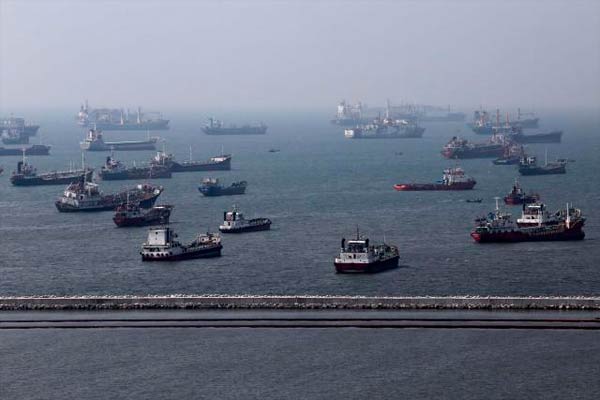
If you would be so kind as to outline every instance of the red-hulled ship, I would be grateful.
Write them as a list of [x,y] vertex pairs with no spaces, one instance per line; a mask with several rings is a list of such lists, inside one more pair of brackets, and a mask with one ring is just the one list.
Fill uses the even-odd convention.
[[357,229],[356,239],[346,241],[343,237],[341,244],[340,256],[335,258],[334,264],[337,273],[373,273],[388,269],[397,267],[399,259],[399,252],[397,247],[385,244],[375,245],[370,244],[369,238],[361,237]]
[[[472,238],[479,243],[504,242],[543,241],[553,241],[580,240],[584,239],[585,235],[583,228],[585,221],[581,211],[567,205],[567,207],[556,212],[555,216],[550,220],[541,220],[536,224],[522,224],[518,222],[515,224],[512,220],[510,214],[500,212],[497,205],[495,212],[489,214],[487,218],[478,219],[479,224],[471,233]],[[523,216],[518,221],[524,219],[533,220],[525,217],[527,208],[532,205],[524,206]]]
[[512,188],[511,192],[507,193],[509,194],[503,198],[505,204],[514,205],[529,204],[534,203],[538,201],[540,197],[538,194],[526,194],[523,190],[518,181],[519,180],[515,180],[515,182]]
[[475,186],[476,182],[473,178],[465,176],[464,170],[459,167],[451,168],[445,169],[442,179],[436,183],[416,183],[398,184],[394,185],[394,189],[398,191],[424,191],[455,190],[471,190]]
[[168,224],[169,222],[170,214],[173,208],[173,205],[158,205],[148,209],[143,209],[136,203],[130,202],[117,207],[115,215],[113,218],[114,223],[119,227],[135,227],[158,224]]

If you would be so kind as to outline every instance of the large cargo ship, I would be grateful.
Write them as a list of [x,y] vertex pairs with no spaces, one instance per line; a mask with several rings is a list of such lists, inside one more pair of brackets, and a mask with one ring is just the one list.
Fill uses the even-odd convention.
[[172,176],[171,170],[167,167],[160,165],[152,165],[137,167],[139,166],[128,167],[110,155],[106,160],[105,164],[100,170],[99,175],[102,180],[139,180],[150,179],[171,178]]
[[502,135],[494,135],[488,142],[482,143],[473,143],[455,136],[445,145],[441,153],[445,157],[451,159],[457,159],[501,157],[505,152],[505,147],[509,145]]
[[[475,133],[489,135],[494,134],[500,126],[499,119],[499,110],[496,110],[496,123],[494,124],[488,112],[484,110],[476,110],[474,113],[473,123],[468,124]],[[520,118],[524,115],[518,108],[518,115],[517,120],[509,121],[507,116],[507,124],[513,128],[523,128],[527,129],[532,128],[537,128],[539,123],[539,118],[535,117],[526,119]]]
[[211,233],[198,235],[195,240],[185,246],[175,239],[179,236],[169,227],[165,227],[149,228],[147,239],[143,245],[140,253],[143,261],[175,261],[200,258],[217,257],[221,256],[222,245],[220,235]]
[[216,196],[239,195],[244,194],[247,186],[247,182],[245,181],[234,182],[229,186],[225,186],[219,183],[218,178],[204,178],[201,184],[198,189],[204,196],[212,197]]
[[20,156],[24,154],[29,156],[38,155],[49,155],[50,150],[50,146],[44,145],[32,145],[28,147],[7,148],[5,147],[0,147],[0,156]]
[[115,214],[113,218],[114,223],[119,227],[137,227],[151,225],[157,225],[168,224],[173,205],[158,205],[148,209],[141,208],[137,203],[128,202],[128,203],[118,206]]
[[91,180],[93,173],[93,169],[88,168],[65,171],[54,171],[41,173],[37,173],[37,169],[30,165],[24,160],[17,163],[17,169],[10,178],[10,182],[16,186],[28,186],[51,185],[63,185],[78,181],[82,179]]
[[133,151],[152,150],[156,150],[156,143],[158,139],[157,137],[152,137],[145,140],[131,141],[105,141],[104,142],[102,132],[99,130],[90,129],[84,141],[80,143],[80,147],[84,150],[89,151]]
[[472,178],[465,176],[463,169],[459,167],[445,169],[441,180],[436,183],[403,183],[394,185],[394,189],[398,191],[432,191],[455,190],[472,190],[476,183],[476,181]]
[[355,126],[357,127],[344,130],[345,138],[352,139],[390,139],[413,138],[422,138],[425,129],[417,125],[416,123],[405,120],[393,120],[386,118],[384,119],[376,119],[371,124]]
[[[531,204],[524,206],[522,218],[517,221],[525,219],[535,220],[535,223],[515,223],[509,214],[501,212],[496,203],[496,210],[485,218],[478,219],[478,224],[471,233],[471,237],[478,243],[507,242],[542,241],[582,240],[585,236],[583,229],[585,219],[580,210],[569,206],[556,212],[552,221],[543,221],[543,217],[539,214],[544,212],[543,208]],[[535,218],[529,218],[527,214],[535,214]]]
[[512,135],[510,135],[510,139],[520,144],[541,143],[560,143],[563,133],[562,131],[555,131],[544,133],[525,134],[520,130]]
[[63,194],[55,203],[56,208],[61,212],[82,212],[105,211],[113,211],[119,206],[133,201],[143,208],[151,208],[164,189],[160,186],[155,186],[147,184],[140,184],[133,188],[129,189],[113,194],[103,194],[99,189],[98,185],[94,183],[86,181],[82,180],[70,184],[65,190]]
[[151,164],[165,166],[173,172],[211,171],[222,170],[231,170],[231,160],[232,156],[228,154],[223,154],[219,156],[212,157],[206,161],[193,161],[190,153],[190,159],[186,161],[177,162],[172,154],[168,154],[164,151],[159,151],[151,161]]
[[92,127],[99,130],[114,130],[129,131],[134,130],[138,131],[161,130],[169,130],[169,120],[163,119],[160,113],[142,113],[141,108],[137,107],[137,112],[135,118],[131,116],[128,110],[104,108],[100,109],[90,109],[86,100],[85,104],[81,106],[77,117],[79,125],[83,127]]
[[35,136],[40,126],[38,125],[26,123],[24,118],[17,117],[1,118],[0,121],[0,132],[7,130],[15,130],[19,132],[26,137]]
[[399,258],[399,252],[396,246],[385,244],[371,244],[369,239],[361,236],[357,228],[356,238],[347,240],[342,237],[341,244],[340,255],[334,259],[334,264],[337,273],[372,273],[398,267]]
[[560,161],[550,162],[546,161],[544,165],[538,165],[536,156],[529,156],[521,158],[518,170],[521,175],[538,175],[561,174],[566,174],[566,162]]
[[344,99],[337,105],[337,112],[335,118],[331,122],[338,125],[347,127],[354,126],[370,122],[368,118],[363,117],[363,106],[360,102],[354,105],[348,104]]
[[261,135],[266,133],[268,126],[262,123],[255,125],[251,125],[247,124],[240,126],[233,125],[225,126],[224,122],[213,118],[209,118],[208,122],[202,129],[205,134],[210,135]]
[[272,223],[269,218],[262,218],[246,219],[242,213],[238,211],[237,207],[234,206],[232,211],[224,212],[224,222],[219,226],[219,230],[224,233],[239,233],[257,231],[269,230]]

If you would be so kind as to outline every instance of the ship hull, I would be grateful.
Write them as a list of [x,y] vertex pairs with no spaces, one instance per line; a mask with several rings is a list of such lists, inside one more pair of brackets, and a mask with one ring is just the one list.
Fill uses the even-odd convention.
[[394,185],[394,189],[398,191],[447,191],[466,190],[470,190],[474,188],[476,181],[469,181],[467,182],[461,182],[448,185],[442,184],[398,184]]
[[233,128],[215,128],[203,127],[203,132],[208,135],[259,135],[266,134],[267,128],[265,127],[255,127]]
[[472,232],[471,236],[477,243],[511,243],[520,242],[543,241],[559,241],[582,240],[585,238],[585,233],[582,229],[584,223],[577,223],[569,229],[555,230],[516,229],[511,231],[491,232]]
[[513,197],[507,196],[503,199],[506,205],[515,205],[530,204],[535,203],[538,199],[538,197],[529,196],[521,197]]
[[161,210],[153,210],[149,211],[146,215],[138,217],[133,218],[120,215],[116,215],[113,219],[114,223],[119,227],[139,227],[158,224],[168,224],[170,216],[170,209],[165,209]]
[[218,244],[220,245],[214,247],[195,250],[187,251],[182,253],[170,255],[160,256],[155,256],[154,253],[144,253],[142,250],[141,255],[142,261],[179,261],[192,259],[220,257],[221,255],[222,245]]
[[440,153],[446,158],[451,159],[463,159],[486,158],[497,158],[502,156],[504,152],[504,147],[500,145],[496,146],[491,146],[484,148],[467,149],[463,150],[459,149],[453,150],[444,150]]
[[551,167],[550,168],[546,167],[523,168],[519,168],[519,174],[526,176],[541,175],[564,174],[566,173],[566,169],[564,165],[563,166]]
[[387,259],[378,261],[371,263],[342,263],[334,262],[335,268],[337,273],[374,273],[397,267],[399,260],[399,256],[397,255]]
[[159,170],[153,170],[150,168],[138,168],[130,170],[115,172],[111,172],[101,171],[99,175],[100,175],[101,179],[106,181],[115,180],[128,180],[151,179],[167,179],[172,177],[172,173],[169,169]]
[[11,183],[15,186],[33,186],[56,185],[67,185],[74,182],[82,180],[85,175],[85,180],[90,181],[92,177],[93,171],[90,171],[84,174],[83,173],[69,176],[53,177],[47,174],[33,177],[20,177],[18,178],[14,176],[10,178]]
[[270,230],[271,223],[270,222],[268,223],[240,228],[226,229],[219,228],[219,230],[223,233],[239,233],[252,232]]
[[509,157],[507,158],[499,158],[493,161],[493,164],[496,165],[514,165],[519,164],[520,160],[521,157]]
[[237,187],[233,188],[229,187],[228,188],[210,187],[202,187],[202,186],[197,189],[205,196],[210,197],[223,196],[238,195],[242,195],[245,193],[246,187]]
[[231,170],[231,159],[227,159],[226,161],[218,162],[196,163],[181,163],[173,162],[170,167],[172,172],[182,172],[205,171]]
[[[25,148],[25,155],[49,155],[50,146],[40,145],[32,145],[31,147]],[[23,148],[8,148],[0,147],[0,156],[23,156]]]
[[351,139],[401,139],[422,138],[425,128],[419,127],[415,127],[408,130],[398,131],[391,133],[379,132],[381,133],[365,133],[355,132],[351,135],[345,135],[346,138]]
[[[120,198],[117,200],[86,207],[79,207],[57,201],[56,200],[55,205],[59,212],[90,212],[113,211],[119,206],[127,202],[127,198]],[[136,199],[140,208],[149,208],[153,207],[157,199],[160,195],[160,193],[146,196],[139,200]]]
[[511,138],[517,143],[521,144],[542,143],[560,143],[562,137],[563,131],[556,131],[554,132],[539,134],[533,134],[529,135],[521,134],[512,135]]
[[81,126],[92,127],[95,129],[106,131],[137,131],[160,130],[169,130],[169,120],[162,120],[154,122],[130,123],[123,124],[117,123],[110,123],[92,122],[85,124],[80,124]]
[[93,143],[83,143],[81,146],[82,149],[88,151],[96,151],[100,152],[113,151],[137,151],[152,150],[156,150],[155,141],[145,141],[141,142],[115,142]]

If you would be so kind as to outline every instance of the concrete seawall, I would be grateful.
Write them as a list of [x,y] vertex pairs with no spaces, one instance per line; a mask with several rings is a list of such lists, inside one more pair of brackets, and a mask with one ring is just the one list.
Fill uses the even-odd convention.
[[0,297],[0,310],[129,310],[152,309],[272,309],[292,310],[297,309],[345,309],[349,310],[370,309],[395,310],[406,309],[506,310],[600,310],[600,297],[494,297],[472,296],[428,297],[372,297],[350,296],[236,296],[214,295],[174,295],[170,296],[77,296],[69,297],[47,296]]

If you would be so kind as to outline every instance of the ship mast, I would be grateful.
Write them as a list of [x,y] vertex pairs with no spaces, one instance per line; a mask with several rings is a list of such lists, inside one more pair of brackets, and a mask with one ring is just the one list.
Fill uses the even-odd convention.
[[570,213],[569,204],[567,201],[566,208],[566,228],[569,229],[570,227]]

